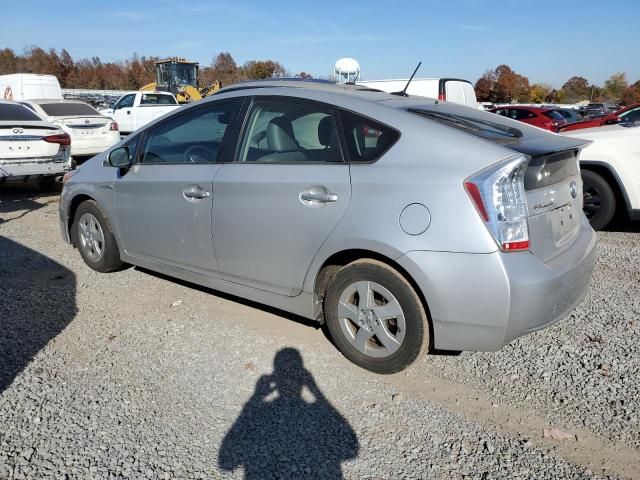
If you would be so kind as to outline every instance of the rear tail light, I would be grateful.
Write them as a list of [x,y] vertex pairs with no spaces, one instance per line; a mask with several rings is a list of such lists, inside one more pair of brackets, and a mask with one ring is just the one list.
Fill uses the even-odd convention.
[[109,130],[112,131],[117,131],[119,130],[119,126],[117,122],[113,121],[110,125]]
[[55,143],[61,145],[68,146],[71,144],[71,140],[70,136],[66,133],[61,133],[63,134],[58,134],[46,136],[41,139],[45,141],[46,142],[51,143]]
[[528,227],[528,208],[524,186],[524,177],[529,160],[525,157],[518,156],[493,165],[470,177],[464,183],[464,187],[489,231],[503,252],[528,250],[530,246]]

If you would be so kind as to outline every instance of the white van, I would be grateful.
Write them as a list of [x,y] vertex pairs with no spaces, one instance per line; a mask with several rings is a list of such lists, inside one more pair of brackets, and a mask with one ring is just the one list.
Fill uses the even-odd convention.
[[63,99],[61,88],[57,78],[53,75],[35,74],[11,74],[7,75],[0,75],[0,99],[18,101],[36,99]]
[[[409,85],[406,94],[432,98],[460,104],[476,109],[478,108],[478,104],[473,85],[467,80],[451,78],[414,78]],[[392,93],[402,91],[406,86],[408,79],[394,79],[392,80],[379,80],[361,81],[355,82],[359,85]]]

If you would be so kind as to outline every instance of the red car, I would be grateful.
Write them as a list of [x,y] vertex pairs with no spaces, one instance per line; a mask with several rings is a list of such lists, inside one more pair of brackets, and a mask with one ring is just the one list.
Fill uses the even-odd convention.
[[561,127],[567,124],[566,119],[559,113],[553,109],[527,106],[512,105],[495,108],[488,111],[535,126],[555,132]]
[[569,124],[561,128],[560,131],[569,131],[587,128],[597,127],[614,124],[622,122],[628,122],[632,123],[640,120],[640,102],[639,102],[623,108],[613,113],[583,121]]

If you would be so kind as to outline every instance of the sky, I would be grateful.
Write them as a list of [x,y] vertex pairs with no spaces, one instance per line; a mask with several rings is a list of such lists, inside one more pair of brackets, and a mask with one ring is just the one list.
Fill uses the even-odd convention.
[[543,82],[559,88],[571,75],[585,76],[591,83],[602,84],[612,73],[625,72],[630,83],[640,79],[640,48],[637,44],[640,0],[370,0],[366,1],[202,0],[57,1],[54,8],[36,0],[21,0],[9,15],[0,15],[0,48],[9,47],[19,52],[32,45],[48,48],[66,48],[75,59],[97,56],[104,62],[130,58],[134,52],[146,56],[181,56],[208,66],[217,52],[228,51],[239,64],[252,59],[270,59],[281,62],[292,74],[302,71],[325,77],[331,74],[336,59],[349,56],[359,60],[363,79],[407,78],[419,61],[423,62],[418,77],[458,77],[475,81],[487,70],[503,64],[528,77],[531,83]]

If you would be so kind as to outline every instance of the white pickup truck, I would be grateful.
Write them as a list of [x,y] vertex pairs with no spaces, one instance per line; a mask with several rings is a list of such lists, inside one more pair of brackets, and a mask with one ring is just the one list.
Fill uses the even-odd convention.
[[174,95],[168,92],[132,92],[121,97],[115,104],[113,108],[100,110],[100,113],[110,117],[117,122],[120,131],[122,135],[126,135],[136,130],[155,119],[175,109],[180,107]]

